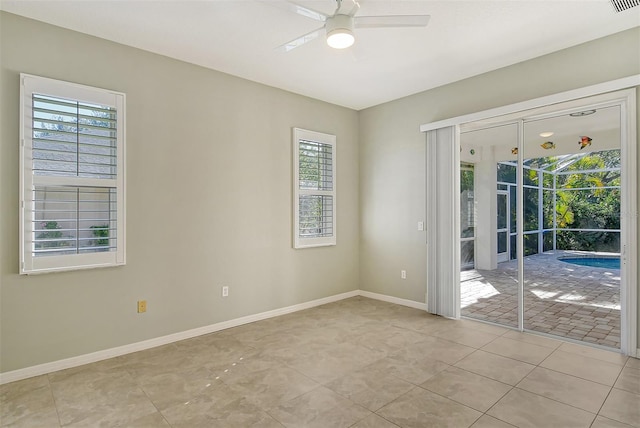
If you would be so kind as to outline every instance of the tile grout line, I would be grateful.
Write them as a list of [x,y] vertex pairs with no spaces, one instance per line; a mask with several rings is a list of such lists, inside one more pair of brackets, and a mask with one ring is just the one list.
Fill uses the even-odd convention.
[[51,395],[58,420],[59,426],[62,427],[62,424],[60,416],[60,412],[56,400],[55,396],[53,392],[53,387],[52,387],[49,374],[47,374],[46,377],[47,381],[47,385],[49,389],[49,391]]
[[514,426],[514,425],[495,416],[489,414],[489,411],[492,409],[507,395],[516,388],[515,386],[511,386],[511,388],[499,399],[484,412],[484,415],[491,417],[506,423],[512,426]]
[[[549,368],[541,366],[541,364],[553,355],[556,351],[568,353],[559,349],[561,347],[558,347],[535,367],[548,370],[565,375],[570,376],[586,381],[595,383],[609,388],[609,390],[598,410],[594,415],[594,417],[590,424],[590,428],[591,427],[599,415],[601,410],[610,394],[613,389],[613,386],[611,386],[570,374]],[[542,397],[556,402],[565,405],[593,414],[593,413],[577,407],[571,404],[562,402],[546,396],[538,394],[517,387],[525,378],[529,376],[531,372],[520,381],[514,388],[537,395]],[[621,371],[616,378],[616,382],[621,372]]]
[[144,388],[138,381],[138,380],[133,377],[125,367],[125,371],[127,371],[136,385],[143,393],[156,410],[158,413],[167,424],[170,428],[174,427],[173,426],[166,418],[162,411],[161,412],[158,408],[156,404],[151,397],[150,398],[147,392]]
[[[625,366],[624,366],[623,366],[610,389],[602,403],[598,411],[598,415],[604,417],[608,419],[614,420],[621,423],[626,424],[625,422],[602,415],[600,415],[600,413],[605,404],[609,398],[611,394],[615,388],[615,385],[620,377],[624,368],[626,366],[626,362],[625,361]],[[626,390],[621,390],[624,391]]]

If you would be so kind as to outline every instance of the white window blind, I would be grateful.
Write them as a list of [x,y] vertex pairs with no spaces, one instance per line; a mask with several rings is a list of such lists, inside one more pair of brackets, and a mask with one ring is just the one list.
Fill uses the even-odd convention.
[[117,112],[115,108],[90,104],[37,94],[32,94],[33,173],[37,175],[48,176],[87,177],[106,179],[114,179],[117,175]]
[[33,273],[124,264],[124,94],[28,75],[21,76],[21,273]]
[[294,191],[295,195],[294,214],[294,248],[301,248],[332,245],[336,245],[336,215],[335,162],[336,157],[335,148],[335,136],[301,129],[294,128]]

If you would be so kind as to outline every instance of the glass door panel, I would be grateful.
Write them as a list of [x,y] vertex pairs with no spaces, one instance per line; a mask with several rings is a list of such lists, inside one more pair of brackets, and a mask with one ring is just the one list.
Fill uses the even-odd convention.
[[461,175],[460,179],[461,253],[461,315],[467,317],[514,327],[518,327],[517,319],[518,309],[518,289],[516,261],[510,260],[511,238],[515,239],[515,205],[517,166],[512,148],[518,144],[518,126],[515,122],[503,125],[461,133]]
[[611,106],[549,117],[524,122],[523,173],[523,227],[524,329],[560,336],[613,348],[620,348],[620,175],[620,107]]

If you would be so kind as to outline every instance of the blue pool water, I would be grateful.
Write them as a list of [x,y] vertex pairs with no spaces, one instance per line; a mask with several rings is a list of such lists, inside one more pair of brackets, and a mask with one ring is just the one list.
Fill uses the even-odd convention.
[[594,267],[599,268],[616,269],[620,269],[620,257],[612,257],[608,258],[602,257],[577,257],[575,258],[562,258],[558,260],[573,264],[584,266]]

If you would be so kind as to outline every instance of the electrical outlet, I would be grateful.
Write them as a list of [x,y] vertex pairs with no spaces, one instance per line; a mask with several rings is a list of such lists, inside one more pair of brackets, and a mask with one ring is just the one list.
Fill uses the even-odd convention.
[[424,222],[420,221],[419,223],[418,221],[418,231],[424,231]]
[[146,300],[141,300],[137,302],[137,311],[138,313],[142,313],[146,312],[147,308],[147,304]]
[[401,270],[401,279],[406,279],[407,277],[406,270]]
[[223,286],[222,289],[222,297],[228,297],[229,295],[229,287],[227,286]]

